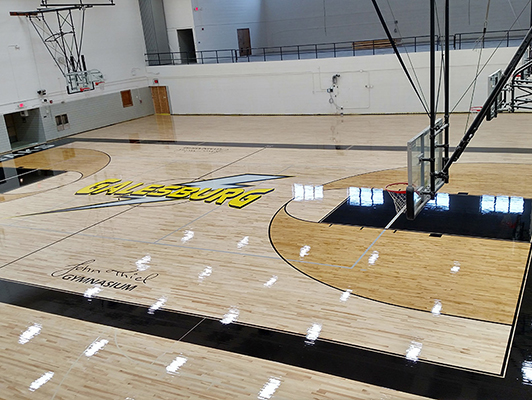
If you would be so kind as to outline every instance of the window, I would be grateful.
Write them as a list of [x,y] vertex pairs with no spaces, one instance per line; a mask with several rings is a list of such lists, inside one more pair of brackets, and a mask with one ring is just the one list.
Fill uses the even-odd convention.
[[295,201],[312,200],[323,200],[323,186],[304,185],[300,184],[293,184],[293,195]]
[[384,204],[384,193],[383,189],[372,188],[368,188],[348,187],[348,202],[350,206],[357,206],[370,207]]
[[480,202],[480,209],[482,213],[498,212],[499,213],[513,213],[520,214],[524,213],[524,198],[520,197],[497,196],[483,195],[482,194]]
[[57,129],[58,131],[62,131],[66,129],[69,129],[69,122],[67,114],[61,114],[63,115],[59,115],[55,116],[55,118]]

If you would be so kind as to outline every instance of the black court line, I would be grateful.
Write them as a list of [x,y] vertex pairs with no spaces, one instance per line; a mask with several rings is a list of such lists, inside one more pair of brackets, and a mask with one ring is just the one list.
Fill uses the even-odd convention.
[[71,141],[74,142],[114,143],[125,144],[138,144],[161,145],[171,145],[197,147],[220,147],[243,148],[265,148],[288,149],[321,150],[362,150],[385,151],[406,151],[406,146],[392,146],[352,145],[311,144],[277,143],[243,142],[223,142],[213,141],[209,142],[203,141],[187,141],[138,139],[134,140],[124,139],[102,138],[76,138]]
[[[89,299],[79,294],[0,279],[0,302],[33,310],[159,337],[226,351],[285,364],[413,394],[438,399],[509,399],[516,400],[532,398],[532,279],[526,281],[505,376],[497,376],[420,361],[414,362],[398,356],[327,340],[318,340],[313,344],[306,343],[304,335],[278,331],[267,328],[236,323],[225,325],[215,318],[159,309],[150,315],[148,307],[128,303],[96,298]],[[526,277],[530,266],[530,256],[529,252]]]
[[[256,148],[263,147],[277,149],[325,150],[383,151],[407,151],[407,146],[362,145],[343,145],[321,144],[304,144],[282,143],[233,142],[220,142],[214,141],[210,142],[163,140],[137,139],[139,140],[104,138],[73,138],[68,141],[75,142],[115,143],[130,144],[169,145],[204,147],[211,147]],[[503,153],[526,154],[532,154],[532,148],[496,147],[471,147],[469,146],[466,151],[476,153]],[[454,151],[455,147],[450,147],[450,151]]]
[[[238,142],[221,142],[189,141],[137,139],[133,140],[129,139],[97,138],[84,138],[68,137],[49,142],[46,144],[36,146],[26,149],[4,154],[0,158],[0,162],[6,161],[35,152],[45,150],[52,147],[56,147],[77,142],[100,143],[133,144],[162,145],[172,145],[188,147],[207,148],[213,147],[222,148],[261,148],[284,149],[315,150],[372,151],[406,152],[407,146],[359,145],[346,145],[312,144],[274,143]],[[473,147],[469,146],[467,151],[473,153],[490,153],[513,154],[532,154],[532,148],[496,147]],[[449,151],[453,152],[455,148],[450,146]]]

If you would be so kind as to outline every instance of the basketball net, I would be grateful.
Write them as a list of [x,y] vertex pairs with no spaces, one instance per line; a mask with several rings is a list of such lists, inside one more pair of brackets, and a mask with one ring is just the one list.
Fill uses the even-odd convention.
[[393,183],[386,186],[386,190],[394,202],[396,213],[402,213],[406,211],[406,190],[408,183],[401,182],[397,183]]
[[375,240],[368,246],[364,252],[359,258],[350,268],[354,268],[367,253],[372,247],[379,239],[395,222],[406,210],[406,188],[408,187],[408,183],[393,183],[386,186],[385,190],[389,193],[394,203],[396,211],[396,215],[392,219],[384,228]]

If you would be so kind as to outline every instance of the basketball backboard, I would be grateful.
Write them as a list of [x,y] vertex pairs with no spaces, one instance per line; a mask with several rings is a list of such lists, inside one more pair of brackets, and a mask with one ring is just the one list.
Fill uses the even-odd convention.
[[[497,117],[499,109],[503,106],[504,100],[502,91],[497,97],[495,101],[492,103],[486,116],[487,122]],[[500,69],[488,76],[488,94],[490,94],[496,87],[502,76],[502,72]]]
[[408,186],[406,192],[406,215],[408,219],[413,219],[419,214],[426,204],[445,183],[441,177],[437,177],[438,173],[442,171],[443,167],[444,149],[444,131],[445,127],[441,118],[435,122],[434,129],[434,185],[431,179],[431,131],[430,126],[426,128],[407,143],[408,163]]
[[70,94],[83,92],[91,90],[94,90],[95,86],[102,84],[105,82],[103,75],[99,70],[93,69],[92,70],[84,71],[73,72],[67,73],[65,77],[67,86],[67,93]]

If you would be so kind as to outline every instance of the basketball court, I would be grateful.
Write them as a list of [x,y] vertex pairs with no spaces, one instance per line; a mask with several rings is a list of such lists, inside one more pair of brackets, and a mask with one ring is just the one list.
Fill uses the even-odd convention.
[[[428,119],[422,115],[225,117],[219,116],[151,116],[61,139],[42,149],[1,161],[5,182],[14,181],[1,197],[0,244],[1,311],[2,398],[283,398],[413,399],[418,398],[529,398],[532,362],[526,334],[530,332],[531,290],[527,282],[530,246],[531,152],[527,135],[532,116],[505,113],[485,127],[452,170],[453,178],[412,222],[401,216],[387,229],[383,230],[397,212],[385,186],[408,179],[406,142]],[[463,133],[451,130],[451,144]],[[465,122],[466,115],[457,115],[455,126]]]
[[[530,5],[493,4],[491,24],[505,27],[497,48],[481,54],[487,37],[490,1],[482,19],[478,7],[469,5],[467,29],[484,22],[477,49],[461,50],[461,42],[450,60],[450,20],[462,18],[460,9],[432,0],[425,10],[430,33],[401,21],[422,14],[375,0],[354,11],[350,3],[309,7],[308,20],[316,25],[315,58],[302,60],[297,42],[297,59],[282,60],[284,44],[279,46],[282,63],[266,63],[267,49],[251,43],[270,43],[268,23],[281,33],[286,29],[247,9],[242,16],[258,15],[249,28],[237,27],[238,49],[229,49],[235,64],[218,65],[218,56],[242,10],[236,3],[223,10],[217,2],[138,2],[42,0],[38,6],[29,1],[6,3],[2,22],[9,59],[0,68],[6,78],[0,106],[0,291],[0,399],[513,399],[532,398],[532,284],[530,280],[532,225],[532,147],[529,135],[532,117],[528,111],[532,95],[532,28],[520,29]],[[350,57],[320,59],[317,41],[336,17],[340,23],[329,27],[331,38],[348,37]],[[398,25],[431,51],[409,54]],[[341,17],[368,17],[368,32],[342,27]],[[354,57],[361,36],[371,36],[372,55]],[[523,41],[517,49],[498,49],[520,30]],[[285,17],[293,4],[272,5],[268,13]],[[213,50],[217,63],[196,66]],[[488,85],[475,93],[478,78]],[[310,32],[303,26],[298,41]],[[389,54],[375,52],[376,44]]]

